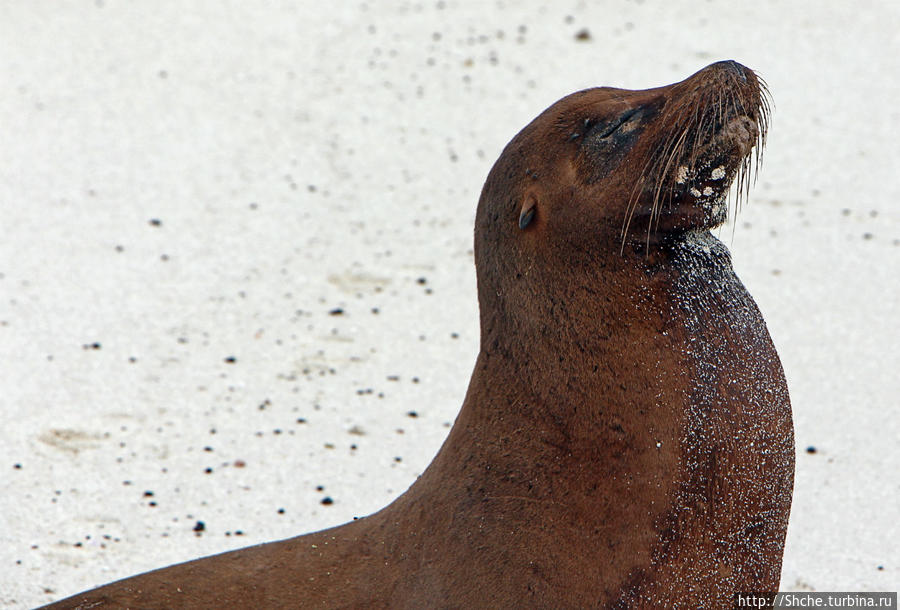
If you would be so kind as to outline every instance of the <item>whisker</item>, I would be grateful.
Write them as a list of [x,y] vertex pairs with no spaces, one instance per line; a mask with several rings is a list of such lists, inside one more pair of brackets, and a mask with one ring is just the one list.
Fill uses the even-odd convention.
[[[627,200],[620,233],[622,252],[637,219],[647,222],[644,235],[636,237],[649,246],[653,234],[663,226],[667,213],[677,210],[677,206],[684,205],[684,198],[703,206],[706,214],[720,226],[725,220],[732,219],[732,240],[736,229],[736,218],[749,198],[750,189],[758,179],[773,108],[771,95],[765,81],[751,73],[746,80],[733,75],[719,75],[716,81],[701,86],[691,83],[692,89],[681,95],[675,95],[662,107],[658,118],[663,136],[657,145],[647,148],[641,160],[633,166],[639,168]],[[730,122],[744,116],[755,124],[756,134],[754,140],[739,145],[750,150],[738,158],[741,152],[729,138],[739,137],[727,128]],[[711,173],[723,166],[726,175],[713,178],[722,182],[709,182]]]

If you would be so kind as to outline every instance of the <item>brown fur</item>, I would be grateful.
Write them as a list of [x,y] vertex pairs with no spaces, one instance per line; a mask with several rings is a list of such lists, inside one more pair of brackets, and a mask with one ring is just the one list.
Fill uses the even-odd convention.
[[781,366],[757,307],[732,271],[727,250],[706,230],[725,219],[719,205],[736,174],[745,177],[752,148],[761,149],[768,107],[756,75],[735,62],[719,62],[672,86],[642,91],[601,88],[576,93],[554,104],[513,139],[490,172],[481,197],[474,231],[481,321],[481,349],[461,412],[445,444],[424,474],[394,503],[374,515],[337,528],[210,557],[136,576],[54,604],[54,608],[346,607],[350,608],[607,607],[727,607],[735,591],[777,591],[791,497],[794,453],[789,398]]

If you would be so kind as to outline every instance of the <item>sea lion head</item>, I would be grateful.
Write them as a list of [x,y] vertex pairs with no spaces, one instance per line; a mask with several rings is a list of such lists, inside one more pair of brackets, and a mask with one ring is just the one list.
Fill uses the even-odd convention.
[[753,163],[759,161],[766,135],[769,113],[767,88],[753,71],[733,61],[716,62],[677,84],[645,90],[629,90],[604,87],[577,92],[556,102],[528,125],[506,147],[487,179],[478,208],[482,223],[496,221],[523,231],[551,230],[574,215],[582,219],[581,225],[599,235],[618,237],[614,243],[634,237],[644,240],[671,232],[713,228],[727,220],[726,196],[736,177],[739,195],[746,192]]
[[[577,273],[576,267],[594,268],[624,264],[624,259],[653,257],[666,243],[689,231],[703,231],[720,225],[727,219],[729,191],[736,180],[738,206],[759,163],[769,120],[769,101],[766,86],[751,70],[732,60],[711,64],[679,83],[646,90],[630,90],[602,87],[577,92],[554,103],[514,137],[497,160],[484,185],[477,212],[475,250],[480,290],[499,295],[512,291],[511,279],[542,275],[545,282],[560,274]],[[573,276],[574,281],[586,281],[584,277]]]

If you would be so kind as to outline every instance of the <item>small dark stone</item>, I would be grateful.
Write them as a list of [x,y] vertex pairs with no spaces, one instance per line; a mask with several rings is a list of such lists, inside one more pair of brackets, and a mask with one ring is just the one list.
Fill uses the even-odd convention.
[[814,446],[809,446],[806,448],[806,452],[809,454],[816,454],[817,452],[817,448]]
[[156,226],[157,227],[162,225],[162,221],[160,219],[154,218],[149,220],[149,224],[152,226]]
[[285,513],[285,509],[283,508],[279,508],[277,511],[278,514],[283,514]]
[[329,315],[334,316],[339,316],[344,314],[344,310],[341,308],[335,308],[328,311]]
[[205,531],[205,523],[202,521],[197,521],[193,528],[194,533],[195,532],[201,532]]
[[580,30],[575,34],[575,39],[581,42],[590,41],[592,37],[588,29],[584,28]]
[[154,492],[149,490],[147,490],[143,492],[143,496],[146,497],[152,497],[154,496]]
[[409,411],[407,414],[408,416],[412,418],[416,418],[418,417],[418,413],[415,411]]
[[227,356],[229,357],[224,358],[224,362],[229,363],[227,364],[232,364],[236,363],[236,357],[232,356]]
[[325,496],[320,502],[321,504],[326,505],[330,505],[334,503],[334,500],[329,496]]
[[15,463],[13,466],[14,469],[21,470],[22,468],[22,464],[20,463]]

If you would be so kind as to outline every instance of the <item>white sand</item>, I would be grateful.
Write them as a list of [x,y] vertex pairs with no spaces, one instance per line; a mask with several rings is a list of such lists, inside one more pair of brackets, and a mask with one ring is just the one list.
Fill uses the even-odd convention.
[[[361,5],[323,13],[318,2],[192,2],[63,2],[35,1],[0,6],[0,414],[0,607],[29,607],[150,568],[332,525],[375,511],[404,490],[435,454],[459,408],[477,349],[477,316],[471,236],[475,205],[485,175],[504,144],[544,107],[571,91],[600,84],[637,88],[673,83],[714,60],[735,58],[761,72],[774,95],[776,110],[761,176],[735,231],[723,229],[739,273],[761,306],[784,363],[793,399],[798,444],[797,481],[782,584],[784,590],[896,590],[900,577],[897,312],[900,145],[898,7],[897,3],[661,2],[591,4],[438,2]],[[591,41],[575,41],[581,28],[589,28]]]

